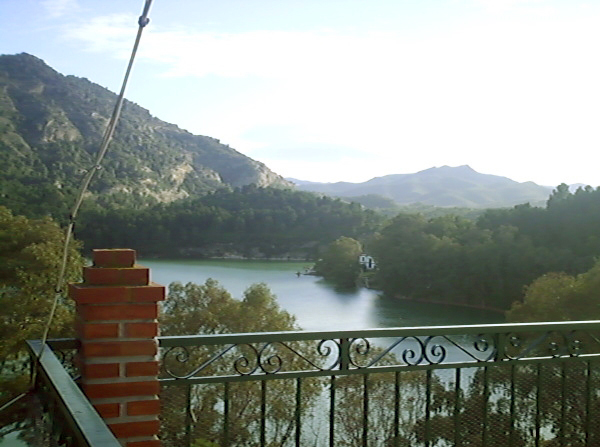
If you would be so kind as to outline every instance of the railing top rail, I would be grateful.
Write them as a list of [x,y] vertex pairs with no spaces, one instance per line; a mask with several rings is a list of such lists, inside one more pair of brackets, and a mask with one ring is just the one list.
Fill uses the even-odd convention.
[[405,336],[454,335],[503,333],[563,331],[582,330],[600,330],[600,320],[591,321],[545,322],[528,323],[440,326],[409,327],[395,328],[384,328],[360,330],[328,331],[295,331],[225,334],[211,334],[176,336],[158,336],[160,347],[166,347],[204,345],[230,343],[257,343],[276,339],[280,341],[295,341],[321,339],[398,337]]
[[[59,400],[58,404],[64,411],[63,416],[79,446],[94,447],[122,447],[80,389],[65,370],[48,345],[42,346],[41,340],[31,340],[26,342],[30,350],[39,361],[38,380],[42,380],[51,388],[50,390]],[[43,355],[39,356],[43,349]]]
[[53,351],[58,351],[72,349],[78,349],[80,342],[75,338],[58,338],[56,339],[48,339],[46,343]]

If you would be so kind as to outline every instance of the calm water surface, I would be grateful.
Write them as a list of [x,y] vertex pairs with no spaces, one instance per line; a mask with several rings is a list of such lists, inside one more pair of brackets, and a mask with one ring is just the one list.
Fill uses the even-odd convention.
[[339,330],[352,330],[387,327],[498,323],[504,321],[503,316],[497,313],[435,304],[426,304],[390,299],[373,290],[361,289],[354,291],[346,291],[336,290],[332,285],[317,277],[303,275],[299,277],[295,274],[312,264],[304,262],[213,260],[142,260],[138,263],[151,268],[151,279],[155,282],[168,286],[171,282],[178,281],[183,283],[192,282],[200,284],[211,278],[215,279],[236,298],[241,299],[246,288],[255,283],[265,282],[277,297],[280,306],[295,316],[302,329],[312,331]]

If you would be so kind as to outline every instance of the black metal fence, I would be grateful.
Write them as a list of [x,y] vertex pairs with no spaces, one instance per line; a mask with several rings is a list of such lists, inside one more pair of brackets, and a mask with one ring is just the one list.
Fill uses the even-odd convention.
[[[501,325],[429,327],[327,332],[293,332],[161,337],[161,439],[164,447],[287,446],[456,446],[571,447],[600,446],[600,321]],[[29,445],[68,446],[115,446],[119,445],[72,378],[74,341],[55,341],[46,346],[37,367],[35,392],[23,400],[30,419],[22,428],[21,441]],[[38,358],[42,348],[40,342],[28,342],[33,358]]]
[[512,446],[600,446],[600,337],[600,322],[583,322],[405,328],[334,332],[293,332],[165,337],[160,338],[162,370],[162,439],[165,446]]

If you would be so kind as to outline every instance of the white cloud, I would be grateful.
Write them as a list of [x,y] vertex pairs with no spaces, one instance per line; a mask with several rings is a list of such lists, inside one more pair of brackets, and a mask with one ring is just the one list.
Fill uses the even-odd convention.
[[129,14],[111,14],[113,15],[98,16],[76,24],[72,24],[64,31],[64,37],[73,43],[79,43],[88,51],[99,53],[106,53],[113,57],[124,59],[129,57],[137,30],[137,16]]
[[78,0],[44,0],[40,3],[50,18],[55,18],[60,17],[68,13],[71,13],[79,9]]
[[[475,20],[459,27],[412,35],[400,32],[372,33],[321,31],[252,31],[236,33],[199,32],[182,26],[169,29],[153,21],[146,30],[138,58],[152,63],[171,82],[198,77],[208,85],[215,79],[263,81],[234,98],[222,98],[222,104],[210,104],[211,111],[198,120],[193,109],[198,99],[188,98],[190,106],[179,124],[196,132],[216,136],[249,154],[262,148],[289,147],[288,140],[273,141],[273,133],[258,131],[269,126],[287,126],[295,147],[336,145],[367,153],[389,172],[411,172],[431,166],[469,164],[491,174],[504,162],[507,168],[526,176],[534,165],[558,175],[563,164],[553,162],[547,153],[577,147],[586,152],[600,145],[600,138],[594,130],[600,117],[596,104],[600,103],[600,60],[594,57],[600,32],[597,26],[598,11],[567,18],[546,9],[547,14],[517,21],[500,15],[488,20]],[[130,14],[95,18],[70,29],[69,38],[83,43],[88,49],[124,58],[129,56],[138,18]],[[300,176],[287,170],[313,166],[310,172],[331,171],[331,165],[290,161],[260,159],[284,175]],[[362,174],[376,171],[359,156],[342,160],[344,172]],[[501,4],[508,8],[534,4],[536,0],[478,1],[484,5]],[[192,123],[201,123],[203,129],[195,129]]]

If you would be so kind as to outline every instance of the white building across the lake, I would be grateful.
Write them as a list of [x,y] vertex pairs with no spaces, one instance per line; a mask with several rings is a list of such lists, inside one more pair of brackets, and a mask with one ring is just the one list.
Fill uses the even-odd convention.
[[359,264],[366,270],[372,270],[376,268],[376,265],[374,260],[372,256],[369,256],[365,254],[361,254],[359,257]]

